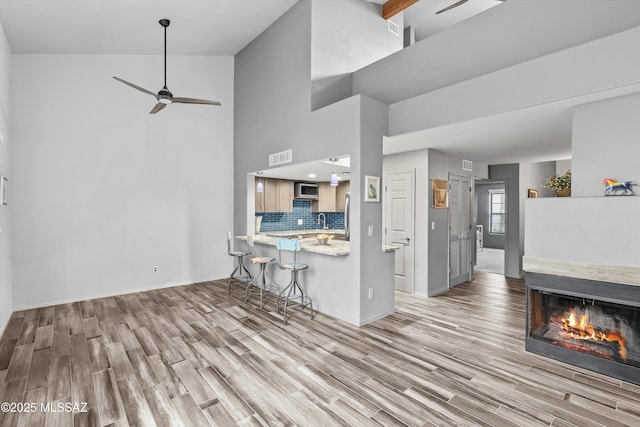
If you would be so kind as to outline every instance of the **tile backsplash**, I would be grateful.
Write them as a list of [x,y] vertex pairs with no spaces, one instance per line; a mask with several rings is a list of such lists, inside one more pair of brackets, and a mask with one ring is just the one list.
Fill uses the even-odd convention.
[[[260,232],[278,231],[319,229],[323,226],[318,223],[318,218],[319,212],[311,212],[311,200],[293,200],[293,212],[256,212],[256,217],[261,216],[262,218]],[[326,224],[329,229],[344,229],[344,212],[326,212]],[[303,225],[298,225],[299,218],[303,221]]]

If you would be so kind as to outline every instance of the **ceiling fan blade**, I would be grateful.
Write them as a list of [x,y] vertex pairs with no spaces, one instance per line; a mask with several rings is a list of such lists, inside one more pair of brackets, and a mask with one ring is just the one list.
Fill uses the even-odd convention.
[[436,14],[440,14],[441,13],[449,10],[459,6],[467,2],[469,0],[459,0],[459,1],[455,3],[436,12]]
[[158,98],[157,94],[154,93],[148,90],[129,82],[125,80],[114,76],[113,78],[116,80],[121,82],[142,92],[150,95],[157,99]]
[[165,108],[167,104],[158,102],[150,112],[150,114],[154,114]]
[[173,97],[172,100],[173,103],[197,104],[215,105],[220,106],[221,104],[220,102],[216,101],[207,100],[191,98],[179,97]]

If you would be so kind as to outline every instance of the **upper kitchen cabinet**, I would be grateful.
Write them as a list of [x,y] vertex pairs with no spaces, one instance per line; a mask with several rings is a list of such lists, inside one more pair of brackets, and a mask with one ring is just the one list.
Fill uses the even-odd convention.
[[315,212],[345,212],[345,193],[349,191],[350,186],[348,181],[344,182],[340,182],[338,186],[331,186],[329,182],[320,182],[318,185],[318,200],[313,202],[312,209]]
[[[255,212],[293,212],[294,185],[293,181],[269,178],[262,178],[263,186],[263,192],[255,192]],[[256,185],[258,180],[256,178]]]
[[345,194],[350,191],[350,181],[340,181],[336,191],[336,212],[345,212]]
[[318,185],[318,200],[316,205],[314,202],[314,210],[320,212],[336,212],[336,187],[331,185],[327,182],[319,182]]

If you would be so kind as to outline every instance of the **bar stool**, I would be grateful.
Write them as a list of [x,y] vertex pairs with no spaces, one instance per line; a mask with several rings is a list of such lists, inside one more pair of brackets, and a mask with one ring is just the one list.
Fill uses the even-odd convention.
[[[309,265],[297,262],[297,254],[301,248],[300,239],[294,239],[276,238],[276,245],[279,255],[279,265],[281,270],[287,270],[291,272],[291,279],[288,285],[280,293],[277,300],[276,309],[276,313],[279,313],[279,309],[280,301],[286,293],[284,301],[284,311],[283,322],[287,323],[287,308],[289,300],[294,299],[300,299],[300,306],[304,309],[308,304],[311,312],[311,320],[314,316],[312,301],[307,293],[298,280],[298,273],[309,268]],[[282,263],[282,251],[286,251],[293,252],[293,263]]]
[[[239,280],[247,279],[249,280],[253,280],[253,277],[244,264],[244,258],[251,255],[251,251],[232,251],[231,246],[231,232],[227,230],[227,237],[228,255],[232,256],[237,260],[237,264],[229,278],[229,294],[231,294],[231,288],[232,280],[235,278]],[[243,270],[247,274],[243,276]],[[237,272],[239,276],[234,276]]]
[[[254,264],[259,264],[260,268],[258,273],[247,285],[245,296],[245,303],[248,302],[250,292],[255,288],[259,289],[260,293],[260,308],[263,309],[263,301],[264,291],[270,291],[275,289],[279,295],[280,288],[273,278],[266,269],[267,265],[275,261],[275,258],[266,256],[253,256],[250,261]],[[255,236],[247,235],[247,241],[250,251],[253,252],[254,243],[253,238]],[[268,288],[266,280],[267,275],[269,277],[272,286]]]

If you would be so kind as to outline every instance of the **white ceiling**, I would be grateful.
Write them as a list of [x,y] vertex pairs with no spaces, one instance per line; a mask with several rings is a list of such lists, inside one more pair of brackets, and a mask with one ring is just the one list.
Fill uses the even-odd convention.
[[[347,154],[336,158],[338,160],[323,159],[321,160],[284,166],[261,171],[261,176],[271,178],[289,179],[299,181],[326,182],[330,181],[332,172],[336,172],[339,180],[350,181],[350,158]],[[311,173],[316,176],[310,176]]]
[[[163,44],[162,28],[157,21],[162,18],[169,18],[172,22],[168,30],[168,53],[190,55],[235,55],[290,8],[297,0],[0,0],[0,18],[11,49],[14,54],[162,54]],[[424,148],[435,148],[453,155],[493,164],[501,163],[558,159],[569,157],[571,150],[571,103],[558,102],[528,109],[393,137],[385,139],[384,154]],[[504,4],[497,0],[470,0],[456,8],[438,15],[434,13],[458,0],[421,0],[404,11],[404,24],[415,28],[417,41],[469,18],[492,7]],[[387,0],[362,0],[381,4]]]
[[[238,52],[296,3],[295,0],[41,0],[0,0],[0,17],[13,54],[163,54],[162,28],[158,23],[159,19],[166,18],[172,21],[168,31],[168,54],[203,55],[234,55]],[[405,24],[415,28],[417,41],[500,3],[498,0],[471,0],[456,8],[436,16],[435,12],[458,0],[421,0],[404,11]],[[387,0],[362,0],[380,4]]]
[[163,29],[158,23],[159,19],[166,18],[172,20],[168,30],[168,53],[190,55],[234,55],[243,48],[290,8],[297,0],[0,0],[0,18],[13,54],[125,54],[138,55],[163,53]]
[[[459,6],[437,15],[436,12],[456,3],[459,0],[424,0],[416,2],[404,11],[404,23],[405,27],[412,27],[415,31],[415,38],[416,42],[421,40],[447,28],[473,16],[497,5],[501,4],[501,0],[470,0]],[[369,1],[382,4],[388,0],[369,0]]]

